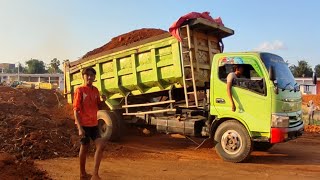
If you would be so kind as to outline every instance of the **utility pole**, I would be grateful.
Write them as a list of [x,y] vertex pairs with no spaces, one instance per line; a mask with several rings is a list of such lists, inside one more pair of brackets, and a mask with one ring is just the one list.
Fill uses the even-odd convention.
[[20,81],[20,68],[19,70],[20,66],[20,61],[18,64],[18,81]]

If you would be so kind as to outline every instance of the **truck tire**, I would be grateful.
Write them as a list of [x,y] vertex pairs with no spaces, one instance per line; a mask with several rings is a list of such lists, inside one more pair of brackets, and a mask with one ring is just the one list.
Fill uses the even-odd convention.
[[267,151],[271,148],[272,148],[274,144],[272,144],[268,142],[254,142],[253,146],[253,150],[256,151]]
[[119,132],[119,126],[117,121],[118,121],[114,113],[106,110],[99,110],[97,114],[99,130],[100,134],[102,139],[106,141],[117,141],[120,139]]
[[230,120],[220,124],[215,133],[214,137],[215,147],[216,151],[221,158],[226,161],[235,163],[242,162],[246,161],[250,156],[250,154],[252,150],[252,142],[246,128],[239,122],[235,120]]
[[124,136],[125,126],[123,118],[122,113],[121,111],[112,111],[114,115],[117,120],[118,130],[117,128],[117,133],[118,139],[120,139]]

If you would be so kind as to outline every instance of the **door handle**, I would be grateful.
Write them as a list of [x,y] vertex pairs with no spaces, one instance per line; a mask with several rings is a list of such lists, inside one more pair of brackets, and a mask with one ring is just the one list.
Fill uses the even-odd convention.
[[216,103],[218,103],[225,104],[225,100],[222,98],[216,98]]

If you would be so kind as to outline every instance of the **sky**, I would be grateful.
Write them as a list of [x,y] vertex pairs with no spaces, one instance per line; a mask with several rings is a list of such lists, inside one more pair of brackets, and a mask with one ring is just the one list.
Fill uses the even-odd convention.
[[312,0],[301,1],[283,0],[270,0],[266,1],[258,0],[159,0],[119,0],[115,1],[95,0],[0,0],[0,63],[22,63],[32,58],[42,60],[48,64],[52,58],[57,58],[61,61],[68,59],[72,61],[81,57],[87,52],[101,46],[110,41],[112,37],[140,28],[157,28],[168,30],[171,24],[180,17],[190,12],[201,12],[208,11],[213,18],[221,17],[225,26],[234,30],[235,34],[224,39],[225,52],[254,51],[266,51],[280,55],[291,64],[297,64],[297,60],[306,60],[313,67],[320,63],[320,19],[320,1]]

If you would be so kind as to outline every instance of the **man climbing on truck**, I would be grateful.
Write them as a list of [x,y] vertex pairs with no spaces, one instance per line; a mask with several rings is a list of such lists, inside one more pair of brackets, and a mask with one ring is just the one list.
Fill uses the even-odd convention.
[[244,71],[244,68],[242,59],[238,58],[234,58],[233,61],[233,72],[230,72],[227,77],[227,93],[230,100],[232,104],[232,111],[234,112],[236,111],[236,107],[232,96],[232,88],[234,79],[239,78],[241,77]]
[[80,164],[80,178],[85,179],[89,177],[85,169],[87,152],[88,152],[90,142],[90,138],[95,143],[96,147],[96,151],[94,157],[94,171],[91,180],[101,179],[98,174],[100,164],[105,144],[100,135],[98,126],[97,113],[99,106],[101,106],[105,100],[105,96],[102,96],[103,100],[104,101],[100,101],[100,97],[99,92],[97,88],[93,86],[93,82],[95,79],[96,72],[93,68],[89,67],[82,71],[82,75],[84,82],[83,86],[78,87],[75,92],[74,97],[74,104],[73,102],[75,120],[81,140],[80,139],[81,145],[79,154]]

